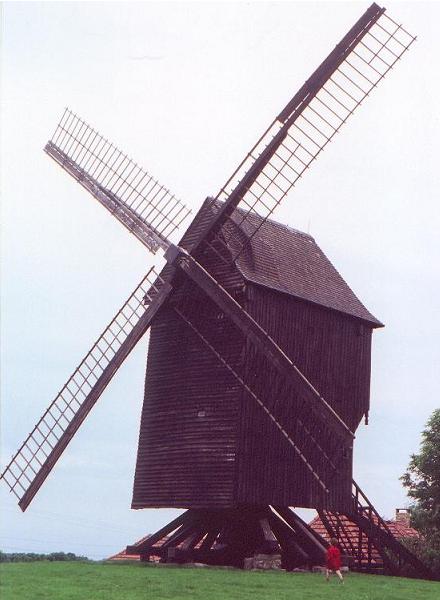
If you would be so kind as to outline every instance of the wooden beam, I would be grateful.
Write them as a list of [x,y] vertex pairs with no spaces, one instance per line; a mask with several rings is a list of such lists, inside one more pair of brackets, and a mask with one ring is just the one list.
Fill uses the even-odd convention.
[[129,554],[141,554],[151,549],[152,546],[166,536],[174,531],[182,525],[189,516],[190,511],[186,511],[181,515],[180,515],[175,519],[145,540],[137,544],[129,545],[127,546],[126,551]]
[[288,507],[282,507],[276,506],[274,509],[286,523],[294,529],[298,537],[301,541],[301,545],[306,548],[308,553],[320,563],[324,562],[327,544],[325,540],[310,527],[292,510]]
[[[429,567],[425,564],[417,557],[389,532],[382,528],[366,517],[358,514],[348,515],[346,516],[360,528],[358,529],[365,534],[367,538],[373,538],[373,543],[381,555],[385,565],[395,574],[399,574],[400,565],[393,562],[391,558],[393,554],[402,561],[412,566],[419,576],[428,579],[434,579],[435,576]],[[388,551],[391,550],[391,555]]]
[[288,562],[299,565],[300,564],[308,563],[311,557],[309,555],[301,546],[298,540],[296,533],[286,522],[273,512],[270,512],[268,519],[272,530],[284,553],[286,553],[288,557]]

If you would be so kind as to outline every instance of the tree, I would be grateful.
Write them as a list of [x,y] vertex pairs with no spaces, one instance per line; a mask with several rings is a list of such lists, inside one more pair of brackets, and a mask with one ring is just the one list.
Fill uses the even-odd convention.
[[423,557],[430,562],[432,567],[440,573],[440,409],[436,409],[430,417],[422,434],[422,439],[419,453],[411,455],[408,469],[400,479],[407,490],[408,495],[414,502],[411,508],[411,523],[421,534],[425,542],[423,552]]
[[22,552],[20,553],[5,553],[0,550],[0,563],[5,562],[25,562],[48,561],[88,561],[89,559],[84,556],[78,556],[73,553],[56,552],[49,554],[27,553]]

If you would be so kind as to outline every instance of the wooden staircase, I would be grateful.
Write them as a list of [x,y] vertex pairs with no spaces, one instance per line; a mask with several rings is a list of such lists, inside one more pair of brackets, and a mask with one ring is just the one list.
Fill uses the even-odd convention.
[[329,536],[337,538],[346,557],[352,569],[361,572],[411,575],[431,579],[433,575],[429,568],[423,563],[394,536],[389,527],[357,484],[353,480],[353,510],[350,514],[335,513],[324,510],[318,511],[319,516]]

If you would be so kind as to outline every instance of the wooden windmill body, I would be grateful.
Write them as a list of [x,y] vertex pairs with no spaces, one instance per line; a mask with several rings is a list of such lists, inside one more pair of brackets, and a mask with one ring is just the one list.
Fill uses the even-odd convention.
[[[346,553],[354,556],[358,568],[370,568],[373,547],[382,555],[383,567],[394,573],[407,563],[420,574],[429,575],[424,565],[396,541],[377,512],[352,479],[353,435],[362,417],[368,415],[371,331],[382,324],[362,305],[310,236],[290,229],[269,218],[336,133],[416,39],[386,15],[384,9],[373,3],[277,116],[217,195],[205,201],[178,245],[171,239],[190,212],[178,198],[67,108],[44,150],[152,252],[163,249],[167,263],[160,273],[150,270],[91,348],[2,473],[2,478],[25,510],[123,361],[151,327],[149,356],[132,507],[176,507],[189,509],[160,531],[129,548],[144,559],[154,554],[162,559],[242,565],[245,558],[259,551],[281,552],[285,567],[322,562],[326,544],[290,509],[292,505],[317,508],[330,536],[337,534]],[[359,548],[345,543],[340,515],[347,515],[359,530]]]
[[[330,493],[326,493],[285,439],[233,376],[170,306],[164,306],[153,322],[151,330],[144,401],[132,507],[227,508],[243,504],[317,507],[350,510],[352,502],[352,449],[348,448],[339,469],[328,468]],[[215,256],[200,257],[200,262],[239,303],[277,342],[313,385],[354,432],[369,408],[371,329],[381,325],[362,305],[311,237],[267,219],[237,262],[227,267]],[[193,323],[225,353],[232,368],[239,373],[249,373],[262,396],[280,404],[288,420],[294,422],[297,415],[296,397],[283,391],[268,361],[256,354],[238,328],[224,318],[215,303],[194,284],[190,284],[168,303],[185,307]],[[339,440],[317,422],[306,429],[298,425],[297,438],[308,443],[315,461],[320,461],[322,453],[334,454]],[[210,203],[208,199],[179,245],[189,250],[203,215],[210,213]]]

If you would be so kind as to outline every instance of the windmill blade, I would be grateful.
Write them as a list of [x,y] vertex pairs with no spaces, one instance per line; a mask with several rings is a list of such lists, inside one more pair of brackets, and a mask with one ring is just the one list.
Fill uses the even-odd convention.
[[51,140],[46,144],[45,150],[54,160],[86,189],[154,254],[160,247],[166,249],[169,244],[168,238],[175,232],[191,211],[167,189],[142,168],[71,111],[66,108]]
[[[416,38],[386,15],[384,9],[373,3],[369,8],[279,114],[214,199],[224,201],[224,205],[200,242],[208,243],[219,255],[218,243],[224,244],[234,260],[250,242],[262,225],[337,133],[350,116],[396,63]],[[238,224],[247,236],[246,242],[236,226],[222,230],[222,236],[217,235],[236,207],[241,208],[243,212]],[[264,218],[252,219],[255,213]],[[211,244],[214,235],[216,244]]]
[[68,444],[122,363],[147,330],[154,316],[162,305],[172,287],[159,277],[152,267],[107,327],[47,409],[0,476],[18,499],[20,508],[25,511]]

